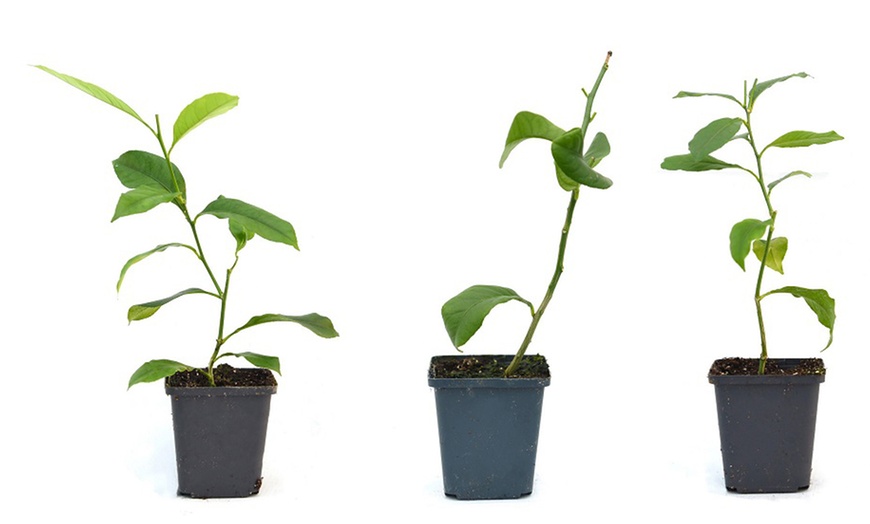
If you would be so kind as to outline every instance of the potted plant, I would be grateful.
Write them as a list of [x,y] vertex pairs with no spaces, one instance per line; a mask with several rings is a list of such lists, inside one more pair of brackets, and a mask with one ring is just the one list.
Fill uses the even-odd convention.
[[[126,316],[130,322],[144,320],[172,301],[190,295],[206,295],[215,298],[218,311],[216,342],[204,368],[172,360],[162,359],[148,361],[136,370],[129,379],[128,388],[140,383],[164,380],[166,393],[171,396],[178,472],[178,494],[199,498],[248,496],[258,493],[261,485],[262,462],[271,395],[278,390],[272,370],[280,374],[280,358],[251,352],[228,352],[223,347],[232,337],[249,328],[270,322],[293,322],[324,338],[339,336],[329,318],[313,313],[299,316],[269,313],[255,316],[232,331],[225,324],[231,277],[243,248],[256,236],[299,249],[294,228],[290,223],[264,210],[239,200],[220,196],[193,217],[189,211],[185,179],[170,157],[178,142],[197,126],[234,108],[239,98],[223,93],[211,93],[195,100],[181,111],[173,126],[171,144],[163,133],[159,116],[155,116],[155,128],[148,124],[127,104],[100,87],[42,66],[36,67],[133,117],[146,127],[157,140],[161,154],[132,150],[124,153],[112,163],[117,177],[128,190],[119,197],[112,220],[148,211],[168,202],[178,209],[192,236],[192,245],[178,242],[162,244],[131,258],[122,268],[117,284],[118,291],[130,267],[153,255],[171,249],[187,250],[200,262],[208,283],[204,288],[192,287],[163,298],[131,306]],[[227,220],[229,232],[235,240],[234,259],[221,282],[206,257],[197,228],[199,219],[208,216]],[[217,362],[228,357],[242,357],[256,368],[238,369]]]
[[549,368],[543,355],[525,356],[536,329],[553,295],[562,273],[568,237],[581,185],[599,189],[609,188],[613,182],[593,169],[611,150],[604,133],[598,133],[587,143],[588,127],[595,115],[592,110],[594,99],[606,71],[611,52],[607,56],[591,91],[587,93],[584,117],[580,127],[565,131],[540,115],[525,111],[517,114],[510,127],[499,167],[503,166],[511,151],[525,139],[538,138],[550,141],[557,182],[570,196],[560,240],[555,271],[538,309],[511,289],[492,285],[473,285],[448,300],[441,311],[445,327],[452,343],[457,350],[476,333],[491,310],[497,305],[511,301],[519,301],[529,307],[531,321],[524,339],[515,355],[473,356],[437,356],[432,358],[429,370],[429,385],[434,388],[438,421],[445,494],[461,499],[495,499],[516,498],[531,493],[544,389],[550,382]]
[[[745,271],[745,259],[751,251],[760,262],[754,288],[754,301],[760,335],[761,353],[758,359],[730,358],[715,360],[707,379],[715,386],[726,489],[739,492],[792,492],[809,487],[819,384],[825,380],[825,368],[822,359],[769,359],[761,300],[782,293],[803,299],[829,333],[826,349],[831,345],[835,318],[835,302],[824,289],[812,289],[790,285],[762,292],[766,267],[783,274],[783,263],[788,247],[787,237],[774,236],[777,214],[771,198],[772,191],[788,179],[812,176],[804,170],[793,170],[769,182],[763,170],[762,157],[770,150],[826,144],[843,138],[835,132],[790,131],[761,147],[751,120],[759,96],[773,85],[795,78],[807,78],[807,73],[797,73],[762,82],[755,80],[750,87],[745,81],[742,100],[727,94],[713,93],[679,92],[675,98],[711,96],[725,99],[740,106],[739,116],[716,119],[697,132],[689,143],[689,153],[665,158],[662,169],[695,172],[728,169],[736,169],[749,174],[756,182],[763,198],[765,214],[760,218],[748,218],[735,223],[730,234],[730,255],[740,268]],[[721,160],[710,155],[733,141],[751,150],[754,165],[746,166]]]

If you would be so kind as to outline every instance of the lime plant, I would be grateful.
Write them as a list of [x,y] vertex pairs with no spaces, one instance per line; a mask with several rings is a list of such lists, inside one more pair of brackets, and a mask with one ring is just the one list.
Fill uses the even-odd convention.
[[[751,250],[760,262],[755,285],[754,300],[760,336],[761,350],[757,372],[764,375],[768,357],[768,351],[761,300],[776,294],[788,294],[804,300],[823,326],[829,330],[828,341],[822,352],[832,344],[835,315],[835,301],[826,290],[792,286],[787,286],[762,292],[765,268],[784,274],[783,262],[788,249],[788,238],[775,235],[777,212],[771,198],[774,189],[787,180],[813,176],[804,170],[793,170],[768,182],[763,169],[763,156],[776,150],[826,144],[844,138],[834,131],[816,132],[799,130],[787,132],[760,148],[751,119],[759,96],[773,86],[794,78],[805,78],[810,76],[802,72],[760,82],[756,79],[750,87],[745,80],[742,100],[729,94],[680,91],[674,98],[715,97],[725,99],[740,107],[739,116],[716,119],[697,132],[689,143],[689,153],[665,158],[661,165],[662,169],[695,172],[729,169],[741,170],[751,176],[757,184],[765,205],[765,216],[741,220],[732,227],[730,235],[730,254],[737,265],[745,272],[745,261]],[[750,149],[754,163],[748,166],[721,160],[711,155],[731,142],[742,144]]]
[[595,170],[600,161],[610,153],[610,145],[605,134],[598,131],[586,147],[589,125],[594,120],[593,103],[603,78],[609,67],[609,60],[613,53],[609,51],[591,91],[582,90],[586,99],[585,110],[581,126],[565,131],[541,115],[525,111],[518,113],[511,124],[499,165],[500,169],[515,147],[525,140],[533,137],[550,141],[557,182],[570,196],[560,240],[555,270],[542,300],[536,310],[533,304],[509,288],[491,285],[475,285],[466,289],[446,302],[441,311],[445,327],[454,346],[458,349],[471,339],[481,326],[485,318],[495,306],[511,301],[518,301],[528,306],[531,317],[530,325],[520,346],[511,362],[504,371],[504,376],[511,376],[516,372],[544,313],[552,298],[562,273],[568,238],[581,185],[597,189],[606,189],[612,185],[612,181]]
[[[182,110],[173,125],[171,137],[164,134],[159,115],[155,115],[154,127],[122,100],[100,87],[43,66],[35,67],[124,112],[145,126],[158,142],[160,155],[138,150],[127,151],[113,161],[114,171],[121,183],[130,190],[120,195],[112,220],[146,212],[162,204],[173,204],[190,230],[193,244],[176,242],[162,244],[130,258],[121,270],[117,285],[118,292],[129,268],[153,255],[171,249],[180,249],[191,253],[200,263],[209,283],[208,288],[190,287],[167,297],[131,306],[127,314],[128,322],[139,321],[150,317],[168,303],[189,295],[207,295],[219,301],[219,309],[215,345],[205,367],[200,368],[172,360],[162,359],[147,361],[132,374],[128,386],[162,379],[178,372],[194,370],[205,376],[210,386],[215,386],[215,362],[226,357],[240,357],[257,367],[271,370],[280,374],[280,361],[278,357],[249,352],[224,352],[224,346],[232,337],[249,328],[271,322],[293,322],[322,337],[329,338],[339,336],[330,319],[316,313],[302,315],[264,314],[254,316],[242,325],[230,331],[225,324],[231,278],[243,248],[256,236],[299,249],[295,230],[290,223],[260,208],[236,199],[219,196],[194,216],[189,210],[186,183],[179,168],[171,161],[171,155],[180,140],[199,125],[236,107],[239,97],[223,93],[211,93],[193,101]],[[207,216],[227,220],[229,232],[235,240],[234,260],[220,280],[206,257],[197,227],[200,219]]]

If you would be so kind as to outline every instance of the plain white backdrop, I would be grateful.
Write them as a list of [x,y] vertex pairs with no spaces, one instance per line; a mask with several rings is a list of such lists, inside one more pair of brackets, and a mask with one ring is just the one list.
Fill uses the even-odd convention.
[[[30,521],[82,515],[104,520],[233,522],[251,515],[300,522],[376,519],[386,522],[498,521],[613,522],[662,515],[675,522],[782,519],[806,523],[860,507],[867,489],[864,411],[867,326],[866,168],[861,156],[868,141],[864,19],[854,2],[638,2],[388,2],[155,2],[17,2],[0,7],[2,234],[3,443],[0,497],[6,514]],[[128,306],[208,283],[188,254],[166,252],[132,268],[120,293],[114,290],[119,269],[129,257],[164,242],[190,242],[183,220],[172,206],[109,223],[121,187],[110,162],[129,148],[155,151],[156,142],[139,122],[28,65],[40,63],[105,87],[150,120],[158,112],[167,130],[180,110],[196,97],[218,90],[241,96],[239,107],[189,134],[172,155],[187,179],[190,210],[199,210],[220,194],[249,201],[294,223],[301,251],[256,239],[245,250],[234,278],[228,323],[238,326],[254,314],[319,312],[331,317],[342,337],[325,341],[294,325],[268,325],[236,336],[233,348],[281,355],[284,372],[272,406],[262,492],[251,499],[201,501],[176,498],[169,401],[157,383],[126,390],[128,376],[141,362],[159,357],[204,364],[214,340],[217,309],[208,297],[184,297],[145,321],[126,326]],[[738,496],[724,490],[713,394],[705,373],[714,358],[758,354],[752,295],[756,263],[751,254],[744,274],[728,256],[730,225],[765,212],[755,181],[742,172],[678,173],[659,169],[663,157],[684,152],[693,133],[716,117],[735,116],[736,105],[714,98],[673,100],[679,89],[742,94],[743,81],[764,80],[801,71],[814,76],[781,83],[761,96],[752,121],[762,142],[794,129],[839,132],[846,140],[825,146],[768,152],[768,177],[802,168],[816,177],[790,180],[774,193],[778,232],[791,240],[783,277],[768,270],[765,288],[793,285],[827,288],[837,301],[836,341],[824,355],[830,373],[821,391],[812,487],[801,494]],[[609,49],[614,54],[598,95],[592,131],[605,131],[613,148],[598,170],[615,181],[609,191],[582,190],[561,282],[531,348],[549,359],[554,379],[546,391],[534,494],[518,501],[460,502],[443,497],[434,402],[425,378],[430,356],[453,353],[438,312],[443,301],[473,283],[504,285],[539,303],[551,275],[568,194],[556,185],[547,144],[532,140],[516,149],[502,171],[497,166],[511,118],[520,110],[537,111],[565,129],[580,125],[584,103],[581,88],[590,88]],[[801,301],[783,296],[764,301],[772,357],[817,356],[828,335]],[[521,340],[528,313],[517,303],[496,308],[466,353],[512,353]],[[233,248],[225,222],[206,217],[201,221],[207,252],[222,268]],[[737,149],[724,149],[720,156],[746,162]]]

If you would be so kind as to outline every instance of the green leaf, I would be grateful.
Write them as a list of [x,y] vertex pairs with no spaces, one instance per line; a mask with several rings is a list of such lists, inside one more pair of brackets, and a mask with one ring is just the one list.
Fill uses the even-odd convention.
[[730,141],[737,133],[741,128],[743,124],[742,120],[738,118],[722,118],[712,122],[697,132],[689,143],[689,149],[693,158],[698,161],[705,159],[713,152],[719,149]]
[[260,368],[264,368],[276,372],[280,375],[281,374],[280,367],[280,361],[278,357],[270,356],[249,352],[244,352],[240,353],[226,353],[221,356],[232,356],[244,358],[251,364]]
[[819,322],[824,326],[828,328],[830,333],[829,340],[823,351],[831,345],[833,338],[833,333],[835,318],[835,300],[829,296],[826,290],[822,289],[810,289],[793,286],[787,286],[785,287],[768,292],[764,296],[777,293],[787,293],[799,298],[803,298],[807,304],[817,316]]
[[555,140],[565,132],[562,129],[552,123],[544,117],[530,112],[522,111],[515,116],[510,128],[506,141],[504,150],[499,163],[499,167],[501,168],[511,152],[519,143],[529,138],[539,138],[551,141]]
[[686,154],[682,155],[678,155],[665,158],[660,167],[666,170],[697,172],[730,168],[735,168],[740,166],[722,161],[711,156],[698,160],[691,154]]
[[133,117],[150,128],[142,119],[131,107],[121,100],[101,87],[95,85],[56,71],[44,66],[36,65],[35,67],[48,73],[92,96],[124,112]]
[[[772,238],[765,265],[783,275],[784,272],[782,263],[788,248],[788,243],[787,238],[783,237]],[[752,249],[759,261],[762,261],[764,254],[764,250],[767,243],[764,239],[756,239],[752,245]]]
[[128,385],[128,389],[134,385],[140,383],[151,382],[159,380],[181,371],[189,371],[195,368],[172,360],[152,360],[139,367],[131,376]]
[[770,220],[763,221],[755,219],[746,219],[733,226],[730,235],[730,249],[732,257],[739,266],[745,271],[745,259],[750,251],[753,241],[762,237],[770,224]]
[[199,125],[208,120],[224,113],[237,106],[239,100],[238,96],[229,95],[224,93],[211,93],[197,99],[183,109],[176,120],[173,130],[174,137],[172,146],[170,150],[179,142],[182,137]]
[[300,325],[308,329],[317,335],[324,338],[333,338],[339,336],[330,319],[315,313],[298,316],[294,316],[277,314],[265,314],[252,317],[249,321],[225,337],[225,341],[237,333],[245,329],[258,325],[271,322],[292,322]]
[[253,233],[271,241],[287,244],[299,250],[294,227],[288,222],[262,209],[238,200],[219,196],[216,200],[210,203],[198,216],[209,214],[224,219],[229,219],[235,223],[232,227],[244,229],[249,234]]
[[113,222],[117,219],[122,217],[146,212],[161,204],[171,202],[176,198],[182,195],[180,193],[171,193],[162,188],[155,186],[142,186],[124,193],[119,197],[114,214],[111,220]]
[[579,188],[580,184],[570,178],[561,170],[556,163],[555,168],[558,184],[559,182],[560,187],[566,191],[572,191]]
[[186,188],[184,179],[178,167],[173,163],[172,167],[178,186],[178,190],[164,158],[144,151],[128,151],[113,162],[113,167],[118,178],[124,186],[133,189],[145,186],[158,187],[169,193],[181,192],[182,196],[186,199]]
[[512,290],[504,287],[484,285],[476,285],[468,288],[446,302],[442,307],[441,312],[445,327],[454,346],[458,348],[465,344],[478,330],[486,317],[495,306],[512,300],[516,300],[528,305],[534,316],[534,306]]
[[777,83],[782,82],[795,77],[805,78],[809,76],[807,73],[801,72],[758,83],[754,85],[749,94],[749,109],[753,108],[755,102],[761,93]]
[[143,260],[153,254],[160,252],[162,252],[171,247],[184,247],[192,251],[199,259],[196,249],[188,245],[180,243],[169,243],[160,245],[148,251],[139,254],[129,259],[122,268],[116,287],[116,291],[119,291],[127,271],[135,264]]
[[792,131],[781,136],[766,146],[762,151],[762,153],[770,147],[788,148],[801,147],[806,147],[812,145],[828,143],[844,139],[834,131],[830,131],[825,133],[818,133],[807,131]]
[[805,171],[797,170],[792,172],[768,184],[769,191],[772,191],[773,188],[783,181],[791,177],[801,175],[811,178],[813,176]]
[[610,179],[601,175],[592,169],[580,155],[583,140],[580,128],[574,128],[553,141],[551,145],[551,151],[556,164],[568,178],[580,184],[594,188],[603,189],[609,188],[613,183]]
[[741,105],[737,99],[731,95],[718,93],[707,93],[691,92],[681,91],[673,98],[701,97],[706,96],[711,96],[725,98]]
[[586,153],[584,159],[591,169],[597,166],[604,157],[610,154],[611,150],[609,142],[605,134],[600,132],[595,135],[595,136]]
[[237,254],[244,248],[248,241],[254,237],[254,233],[247,230],[240,224],[231,217],[228,221],[230,231],[236,241],[236,248],[235,253]]
[[129,322],[145,319],[153,315],[164,305],[182,296],[193,294],[206,294],[217,297],[215,294],[198,288],[189,288],[169,297],[153,301],[132,306],[129,308],[127,317]]

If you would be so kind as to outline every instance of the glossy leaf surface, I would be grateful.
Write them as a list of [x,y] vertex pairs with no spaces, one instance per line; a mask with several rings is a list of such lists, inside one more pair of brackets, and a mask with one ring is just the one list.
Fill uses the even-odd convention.
[[736,135],[743,125],[742,120],[738,118],[722,118],[712,122],[697,132],[689,143],[689,149],[692,156],[696,161],[701,161],[726,144]]
[[193,129],[208,120],[224,113],[237,106],[239,100],[238,96],[229,95],[224,93],[210,93],[194,101],[183,109],[176,120],[173,129],[173,135],[174,137],[172,147],[182,138]]
[[592,168],[596,167],[602,159],[609,155],[611,151],[609,141],[604,133],[599,132],[595,136],[591,144],[590,144],[584,157],[585,162]]
[[169,168],[164,158],[147,152],[134,150],[126,152],[113,162],[113,167],[117,177],[125,187],[134,189],[146,186],[161,188],[168,193],[176,193],[176,181],[181,194],[186,200],[186,188],[184,179],[179,169],[173,163],[173,173],[169,173]]
[[280,365],[280,361],[278,357],[270,356],[249,352],[243,352],[241,353],[227,353],[224,355],[243,358],[256,367],[268,369],[281,375]]
[[518,295],[515,291],[504,287],[485,285],[476,285],[468,288],[446,302],[442,307],[441,313],[444,324],[453,345],[458,348],[465,344],[480,328],[485,318],[495,306],[513,300],[519,301],[529,306],[530,310],[534,315],[534,308],[532,304]]
[[124,112],[133,117],[147,126],[140,116],[127,104],[114,95],[102,88],[93,84],[53,70],[45,66],[37,65],[36,67],[48,73],[90,95]]
[[710,156],[701,159],[697,159],[691,154],[686,154],[672,156],[665,158],[660,167],[666,170],[679,170],[693,172],[697,172],[723,169],[737,167],[736,165],[725,162]]
[[835,141],[841,140],[844,138],[833,131],[822,133],[818,133],[807,131],[792,131],[779,137],[765,147],[765,150],[771,147],[785,148],[804,147],[829,143]]
[[243,330],[254,326],[272,322],[291,322],[302,326],[308,329],[317,335],[324,338],[333,338],[339,336],[330,319],[316,313],[312,313],[304,315],[298,316],[276,314],[265,314],[252,317],[250,320],[227,336],[226,339]]
[[749,91],[749,108],[753,107],[755,102],[760,95],[762,93],[773,85],[796,77],[801,78],[805,78],[809,76],[807,73],[801,72],[758,83]]
[[831,345],[833,338],[833,333],[835,318],[835,300],[831,298],[826,290],[822,289],[810,289],[793,286],[787,286],[767,293],[764,296],[777,293],[787,293],[799,298],[803,298],[807,304],[817,316],[818,321],[824,326],[829,329],[829,340],[823,351]]
[[156,186],[142,186],[124,193],[119,198],[111,221],[113,222],[119,218],[132,215],[146,212],[161,204],[172,202],[175,198],[180,197],[182,193],[168,192],[164,189]]
[[129,322],[145,319],[153,315],[164,305],[176,299],[186,295],[195,294],[207,294],[211,296],[216,296],[214,294],[198,288],[190,288],[165,298],[153,301],[132,306],[129,308],[127,317]]
[[515,116],[510,128],[499,164],[501,168],[513,149],[523,141],[530,138],[539,138],[551,141],[555,140],[564,133],[564,131],[544,117],[530,112],[524,111],[519,113]]
[[745,271],[745,259],[750,251],[753,241],[762,237],[770,224],[770,220],[745,219],[733,226],[730,235],[730,249],[732,257],[739,266]]
[[184,364],[170,360],[152,360],[139,367],[132,375],[128,383],[128,389],[136,384],[156,381],[175,374],[176,372],[185,371],[189,371],[195,368]]
[[693,92],[681,91],[673,97],[676,98],[701,97],[708,96],[719,97],[727,99],[739,104],[741,103],[735,98],[731,95],[719,93],[709,93]]
[[[209,214],[224,219],[229,219],[235,223],[234,228],[242,228],[249,234],[253,233],[271,241],[286,244],[298,249],[297,239],[293,226],[288,222],[262,209],[239,200],[219,196],[216,200],[207,205],[199,215]],[[238,243],[239,237],[235,237]]]
[[[771,243],[765,263],[766,266],[782,274],[784,273],[783,264],[783,260],[786,254],[788,247],[788,240],[784,237],[772,238]],[[752,245],[752,250],[760,262],[764,255],[764,250],[767,243],[764,239],[756,239]]]
[[122,269],[116,285],[116,291],[119,291],[126,274],[129,269],[135,264],[156,253],[162,252],[171,247],[183,247],[191,250],[198,259],[196,249],[186,244],[178,243],[161,244],[150,250],[131,257],[125,264]]
[[551,149],[553,157],[557,165],[568,178],[580,184],[594,188],[603,189],[609,188],[613,183],[610,179],[601,175],[591,168],[582,157],[580,153],[583,141],[582,132],[578,127],[567,132],[552,142]]

